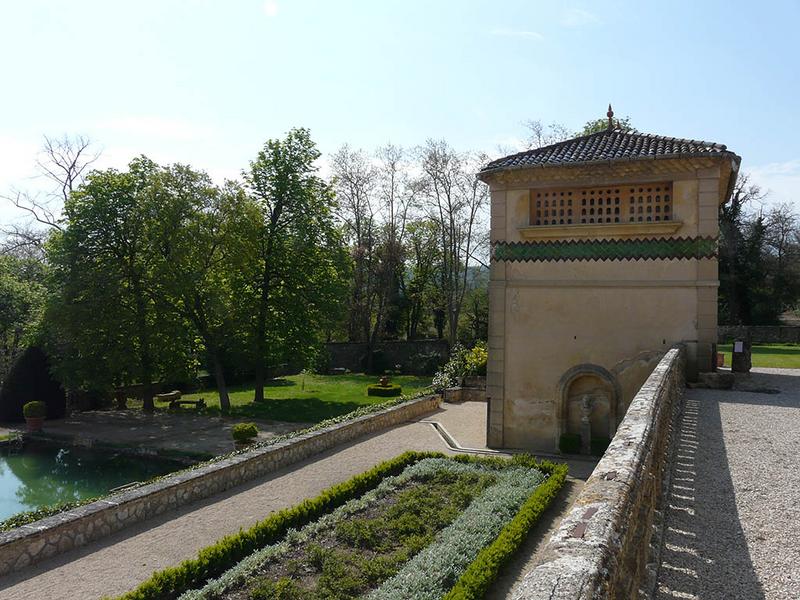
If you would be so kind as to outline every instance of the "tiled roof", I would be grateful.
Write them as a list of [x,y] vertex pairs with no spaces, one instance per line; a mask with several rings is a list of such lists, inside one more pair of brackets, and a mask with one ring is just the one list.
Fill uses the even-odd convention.
[[482,169],[480,173],[519,168],[556,166],[617,160],[640,160],[647,159],[722,156],[738,157],[727,149],[725,145],[713,143],[632,132],[625,132],[619,129],[613,129],[571,139],[544,147],[514,154],[492,161]]

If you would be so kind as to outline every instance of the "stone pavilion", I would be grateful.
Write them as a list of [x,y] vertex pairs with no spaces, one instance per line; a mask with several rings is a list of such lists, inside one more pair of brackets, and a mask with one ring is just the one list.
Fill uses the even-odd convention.
[[608,129],[489,162],[478,177],[490,186],[492,246],[487,391],[489,406],[488,444],[493,447],[520,448],[551,452],[558,448],[562,434],[582,434],[581,451],[589,452],[590,437],[599,442],[612,438],[632,399],[664,352],[676,342],[687,344],[689,377],[714,368],[717,316],[719,205],[730,198],[741,158],[720,144],[624,131],[615,127],[610,106]]

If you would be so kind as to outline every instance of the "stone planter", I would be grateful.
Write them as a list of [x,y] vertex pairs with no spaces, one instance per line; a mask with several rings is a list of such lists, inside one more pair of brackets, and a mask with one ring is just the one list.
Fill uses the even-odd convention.
[[27,430],[29,433],[33,433],[41,431],[43,427],[44,417],[25,417],[26,424],[27,426]]
[[486,376],[465,376],[461,378],[460,387],[470,388],[485,389],[486,387]]

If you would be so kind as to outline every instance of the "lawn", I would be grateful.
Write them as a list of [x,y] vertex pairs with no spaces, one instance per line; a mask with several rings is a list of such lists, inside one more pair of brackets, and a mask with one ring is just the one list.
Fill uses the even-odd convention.
[[[264,403],[253,403],[254,391],[252,385],[233,387],[229,390],[232,407],[231,416],[281,421],[314,423],[350,412],[362,406],[384,402],[386,398],[366,396],[367,384],[377,383],[377,376],[358,374],[332,375],[301,374],[283,377],[270,381],[264,391],[265,399]],[[404,395],[412,394],[430,385],[432,378],[423,376],[393,376],[390,381],[401,385]],[[215,390],[183,395],[183,399],[193,400],[204,398],[208,406],[208,413],[219,413],[219,397]]]
[[[796,344],[761,344],[752,346],[752,367],[791,368],[800,369],[800,345]],[[732,344],[720,344],[717,351],[725,354],[725,366],[730,366],[731,362]]]

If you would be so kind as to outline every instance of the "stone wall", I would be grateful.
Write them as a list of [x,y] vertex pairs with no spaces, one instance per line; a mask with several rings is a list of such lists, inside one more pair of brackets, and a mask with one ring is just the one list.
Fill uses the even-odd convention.
[[575,600],[604,599],[627,600],[641,596],[639,589],[650,590],[654,573],[650,548],[658,545],[658,536],[654,537],[664,496],[664,478],[667,472],[671,437],[681,408],[685,377],[685,349],[673,346],[665,355],[634,398],[609,447],[575,502],[544,550],[542,561],[526,575],[521,585],[512,597],[516,600],[540,600],[556,598]]
[[733,339],[745,339],[749,338],[753,343],[800,343],[800,326],[720,326],[718,329],[718,343],[728,343]]
[[[437,366],[446,362],[449,354],[449,346],[446,340],[431,340],[387,341],[377,343],[375,349],[377,353],[376,360],[384,364],[386,369],[394,370],[396,365],[400,365],[403,373],[424,374],[433,374]],[[326,344],[326,349],[329,355],[329,368],[345,368],[355,372],[363,372],[368,349],[368,343],[335,342]]]
[[267,447],[258,448],[127,491],[117,493],[100,500],[0,534],[0,575],[15,571],[109,535],[126,527],[187,504],[213,495],[286,466],[363,435],[384,429],[433,411],[439,406],[439,396],[427,396],[317,431],[300,435]]

